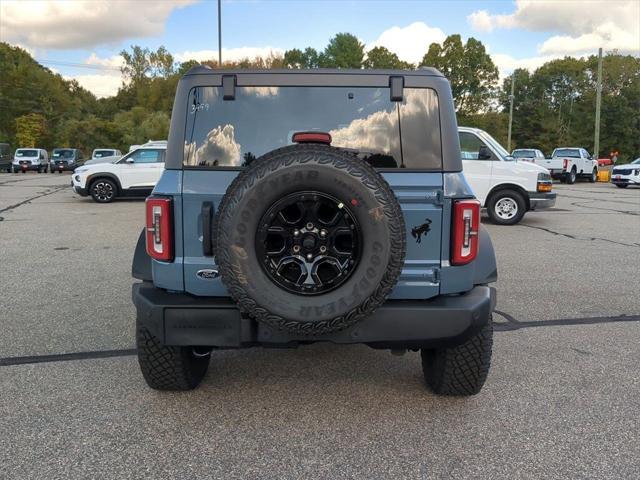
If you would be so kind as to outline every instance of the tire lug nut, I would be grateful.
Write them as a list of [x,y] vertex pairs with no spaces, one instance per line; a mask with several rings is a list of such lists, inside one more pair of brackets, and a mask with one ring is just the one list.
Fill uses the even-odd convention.
[[298,253],[300,250],[300,246],[298,245],[294,245],[293,247],[293,251],[294,253]]
[[327,249],[326,246],[325,247],[324,245],[320,247],[320,251],[321,253],[325,253]]
[[313,223],[309,222],[306,226],[307,230],[313,230],[314,226]]

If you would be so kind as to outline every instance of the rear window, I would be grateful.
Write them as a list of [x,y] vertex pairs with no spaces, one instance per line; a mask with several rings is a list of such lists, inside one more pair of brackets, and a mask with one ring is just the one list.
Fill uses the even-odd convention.
[[513,157],[516,158],[530,158],[535,157],[535,151],[533,150],[515,150],[513,153]]
[[552,155],[554,157],[561,157],[580,158],[580,153],[578,149],[555,149]]
[[188,167],[213,168],[225,167],[240,168],[274,149],[292,144],[293,133],[314,131],[330,133],[333,146],[347,149],[378,168],[400,168],[438,170],[442,168],[438,102],[437,94],[431,89],[405,88],[403,102],[391,102],[389,88],[355,87],[237,87],[235,100],[223,101],[219,87],[198,87],[191,90],[189,97],[184,152],[184,165]]
[[38,151],[36,150],[17,150],[15,153],[15,157],[37,157],[38,155]]

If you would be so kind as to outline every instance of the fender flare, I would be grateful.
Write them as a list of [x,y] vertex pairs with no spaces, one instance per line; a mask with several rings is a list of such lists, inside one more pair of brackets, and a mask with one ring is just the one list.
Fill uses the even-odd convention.
[[119,178],[114,174],[107,172],[100,172],[94,174],[87,177],[85,184],[85,188],[90,192],[91,183],[96,179],[103,178],[107,178],[115,182],[119,192],[123,190]]
[[146,246],[145,229],[143,229],[140,234],[136,245],[132,265],[132,276],[137,279],[145,281],[153,281],[152,272],[152,260],[146,252]]
[[478,255],[474,263],[475,264],[474,279],[474,285],[483,285],[497,281],[498,276],[497,271],[497,263],[494,248],[488,230],[482,225],[480,225],[479,238],[479,250]]

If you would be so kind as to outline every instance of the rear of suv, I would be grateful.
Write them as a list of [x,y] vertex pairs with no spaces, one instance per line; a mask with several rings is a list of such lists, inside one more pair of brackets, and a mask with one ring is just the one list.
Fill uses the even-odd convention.
[[495,291],[487,285],[497,278],[494,250],[486,230],[480,224],[480,207],[463,176],[456,120],[449,82],[436,70],[400,71],[301,70],[297,71],[216,71],[195,66],[179,82],[173,110],[164,172],[146,204],[146,225],[138,241],[132,267],[133,276],[143,282],[134,283],[132,294],[137,311],[137,347],[139,364],[149,387],[162,390],[194,389],[204,377],[214,350],[253,347],[295,347],[316,342],[359,343],[399,353],[420,351],[426,383],[438,394],[469,395],[480,392],[490,365]]

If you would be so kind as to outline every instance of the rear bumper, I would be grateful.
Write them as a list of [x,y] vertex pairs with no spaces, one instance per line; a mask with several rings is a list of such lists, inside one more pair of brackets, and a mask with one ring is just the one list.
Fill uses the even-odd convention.
[[538,210],[550,208],[555,205],[556,201],[557,194],[553,192],[537,193],[530,193],[529,196],[530,210]]
[[364,343],[376,348],[416,348],[453,345],[462,343],[489,322],[496,302],[495,289],[485,286],[478,286],[465,294],[454,296],[441,296],[428,300],[389,300],[370,316],[350,328],[329,334],[310,336],[296,335],[264,325],[242,315],[231,299],[218,297],[195,297],[190,295],[169,293],[146,282],[133,284],[132,291],[133,302],[136,306],[138,322],[145,326],[164,344],[178,346],[211,346],[221,348],[239,348],[259,345],[295,347],[299,344],[325,341],[340,344]]
[[50,168],[52,171],[56,171],[60,170],[65,171],[71,171],[75,170],[78,166],[76,163],[70,164],[67,163],[59,164],[50,163]]

